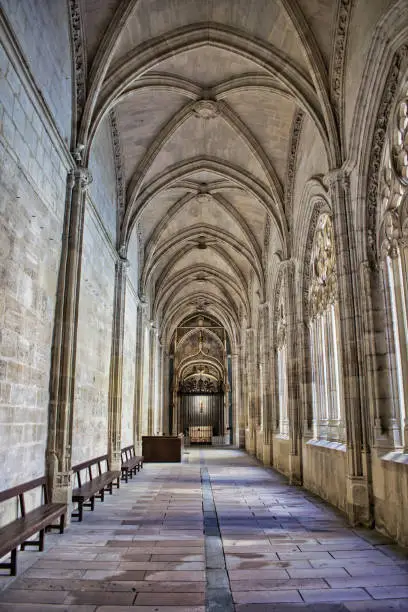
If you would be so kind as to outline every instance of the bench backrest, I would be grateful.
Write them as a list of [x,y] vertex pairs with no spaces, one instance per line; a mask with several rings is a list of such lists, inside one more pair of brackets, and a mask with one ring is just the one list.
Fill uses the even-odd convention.
[[135,455],[134,445],[130,445],[121,449],[121,452],[122,462],[124,462],[128,460]]
[[21,516],[25,516],[26,511],[25,504],[24,494],[28,491],[30,491],[40,487],[42,488],[43,502],[45,505],[49,501],[46,477],[44,476],[31,481],[30,481],[6,490],[0,492],[0,503],[18,497]]
[[[82,483],[81,472],[87,469],[88,480],[92,480],[94,476],[92,467],[96,466],[97,471],[97,475],[100,475],[106,471],[109,471],[109,464],[108,455],[104,455],[81,463],[74,466],[72,468],[73,473],[77,480],[77,486],[81,487]],[[102,465],[104,462],[106,465],[106,470],[103,469]]]

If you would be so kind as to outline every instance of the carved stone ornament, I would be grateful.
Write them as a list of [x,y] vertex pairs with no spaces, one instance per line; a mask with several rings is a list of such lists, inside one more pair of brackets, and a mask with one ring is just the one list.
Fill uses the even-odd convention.
[[180,383],[180,393],[218,393],[222,391],[222,387],[220,381],[214,381],[207,377],[199,376],[200,377],[195,377],[185,380]]
[[333,227],[330,217],[325,214],[319,220],[315,233],[312,250],[312,254],[310,266],[309,308],[310,316],[314,318],[326,311],[337,298],[337,277]]
[[83,32],[82,31],[82,22],[80,6],[80,0],[69,0],[71,35],[73,51],[74,65],[75,91],[77,120],[79,121],[84,108],[86,96],[86,59]]
[[334,47],[332,55],[331,76],[331,97],[334,109],[338,120],[342,117],[343,90],[344,76],[344,68],[347,46],[347,39],[352,9],[354,0],[340,0],[338,4],[337,25],[334,40]]
[[271,219],[269,214],[266,215],[265,225],[263,245],[262,259],[262,263],[264,270],[266,270],[269,259],[268,257],[270,240],[271,226]]
[[118,222],[118,230],[120,225],[123,218],[125,207],[125,186],[124,167],[122,149],[118,125],[117,116],[115,109],[112,109],[109,114],[110,125],[111,129],[113,151],[116,183],[116,191]]
[[382,257],[387,256],[394,258],[398,256],[398,246],[401,235],[401,227],[399,213],[397,209],[392,210],[388,210],[383,217],[382,225],[380,230],[381,252]]
[[196,197],[196,198],[200,205],[206,205],[210,203],[213,199],[212,195],[208,193],[199,193]]
[[285,183],[286,187],[285,194],[285,207],[288,217],[292,223],[293,194],[294,190],[297,155],[298,147],[303,123],[304,113],[300,108],[296,113],[293,120],[292,127],[290,145],[286,175],[286,179]]
[[193,111],[195,115],[200,118],[208,120],[214,118],[220,114],[219,106],[217,102],[213,100],[200,100],[195,103]]
[[394,170],[398,178],[405,186],[408,185],[408,97],[398,102],[396,110],[394,128],[392,131],[392,160]]
[[311,266],[310,264],[312,256],[312,251],[314,243],[315,232],[321,216],[323,212],[327,207],[326,203],[322,200],[318,200],[314,206],[309,226],[306,244],[303,268],[303,310],[306,321],[311,316],[309,298],[311,278]]
[[[377,216],[378,204],[381,196],[382,180],[382,170],[388,163],[383,163],[390,116],[398,88],[401,76],[405,71],[408,55],[408,48],[405,44],[394,55],[380,103],[375,125],[368,168],[367,195],[367,239],[369,260],[372,266],[377,266]],[[392,143],[396,148],[393,152],[393,165],[398,162],[400,169],[400,174],[404,174],[404,151],[406,151],[406,142],[404,134],[406,135],[405,122],[406,106],[402,105],[396,112],[396,120],[399,133],[395,141],[391,136]]]

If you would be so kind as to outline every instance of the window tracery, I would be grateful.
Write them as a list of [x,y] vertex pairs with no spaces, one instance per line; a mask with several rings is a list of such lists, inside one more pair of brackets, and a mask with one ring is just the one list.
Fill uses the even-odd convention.
[[393,380],[395,403],[395,411],[392,417],[401,438],[394,441],[397,446],[402,445],[408,451],[408,402],[407,398],[408,384],[408,315],[408,156],[408,99],[406,91],[396,104],[394,116],[388,129],[388,141],[384,151],[382,163],[382,179],[379,194],[380,203],[379,210],[380,217],[379,222],[378,249],[383,277],[390,331],[389,350],[394,367],[395,375]]
[[339,338],[338,288],[333,225],[330,216],[324,212],[320,217],[317,223],[314,235],[311,255],[309,279],[310,348],[311,352],[313,407],[314,435],[318,438],[326,438],[332,440],[344,440],[344,427],[342,421],[341,373]]
[[281,287],[279,296],[278,307],[278,318],[276,330],[276,344],[277,366],[278,388],[279,429],[279,435],[287,437],[289,432],[288,411],[288,387],[287,364],[287,320],[284,299],[284,292]]

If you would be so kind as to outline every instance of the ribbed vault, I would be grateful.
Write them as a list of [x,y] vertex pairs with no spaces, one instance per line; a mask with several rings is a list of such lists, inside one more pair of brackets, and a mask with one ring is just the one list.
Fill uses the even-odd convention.
[[[91,153],[93,138],[109,112],[114,109],[121,150],[122,176],[126,196],[119,220],[118,245],[125,254],[135,231],[143,236],[139,290],[149,303],[150,316],[157,324],[162,338],[169,340],[180,319],[198,310],[215,314],[229,332],[232,341],[240,344],[243,321],[252,321],[253,296],[256,291],[260,301],[266,300],[265,263],[268,253],[278,253],[281,260],[291,257],[288,170],[296,117],[306,115],[331,167],[336,167],[341,160],[336,120],[330,101],[329,75],[332,27],[336,16],[336,3],[315,0],[313,11],[305,0],[218,0],[214,2],[112,0],[101,8],[100,3],[84,0],[88,53],[88,91],[78,135],[86,159]],[[274,244],[269,246],[269,236],[273,236]]]

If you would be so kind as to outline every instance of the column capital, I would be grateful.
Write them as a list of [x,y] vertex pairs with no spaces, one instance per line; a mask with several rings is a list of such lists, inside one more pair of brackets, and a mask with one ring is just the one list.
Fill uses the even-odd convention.
[[324,176],[323,181],[326,187],[333,189],[337,186],[341,186],[344,188],[349,188],[350,184],[350,174],[345,168],[341,167],[342,168],[336,168],[332,169]]
[[92,175],[89,169],[81,166],[69,171],[72,176],[72,180],[74,181],[74,185],[77,184],[82,191],[87,191],[86,190],[92,182]]
[[130,262],[129,264],[129,260],[125,257],[122,257],[120,254],[116,262],[118,267],[119,268],[124,271],[129,268]]

